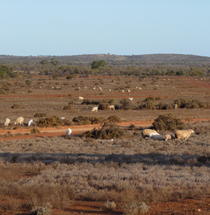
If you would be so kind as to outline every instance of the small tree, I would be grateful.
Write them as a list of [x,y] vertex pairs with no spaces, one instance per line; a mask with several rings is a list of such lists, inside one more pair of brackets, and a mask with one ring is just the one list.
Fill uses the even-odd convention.
[[97,69],[101,67],[103,67],[108,64],[103,60],[99,60],[101,61],[93,61],[91,64],[92,69]]

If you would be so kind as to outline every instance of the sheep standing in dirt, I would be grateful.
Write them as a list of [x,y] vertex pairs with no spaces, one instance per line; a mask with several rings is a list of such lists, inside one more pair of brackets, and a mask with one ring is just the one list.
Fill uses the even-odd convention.
[[28,121],[28,126],[32,126],[33,124],[33,119],[32,119]]
[[163,139],[161,135],[159,133],[155,132],[154,133],[150,133],[149,135],[149,139],[160,140],[162,140]]
[[174,135],[170,134],[166,134],[165,137],[165,141],[170,140],[174,140],[175,139]]
[[177,140],[182,139],[183,139],[187,140],[190,136],[193,132],[194,133],[195,132],[191,129],[187,130],[176,130],[175,133],[175,137]]
[[157,131],[150,129],[144,129],[142,132],[142,137],[144,137],[142,138],[149,137],[149,134],[152,133],[157,133]]
[[134,99],[129,97],[129,100],[132,101],[134,101],[132,100]]
[[98,107],[93,107],[91,111],[94,112],[98,112]]
[[9,117],[8,119],[7,117],[4,122],[4,125],[7,126],[9,125],[10,121]]
[[24,120],[24,118],[22,117],[20,117],[16,119],[15,124],[15,125],[19,125],[23,124]]
[[66,133],[69,137],[71,135],[72,131],[69,127],[66,131]]
[[83,101],[84,98],[83,97],[79,97],[79,101]]
[[109,110],[115,110],[115,106],[114,105],[110,105],[108,106]]

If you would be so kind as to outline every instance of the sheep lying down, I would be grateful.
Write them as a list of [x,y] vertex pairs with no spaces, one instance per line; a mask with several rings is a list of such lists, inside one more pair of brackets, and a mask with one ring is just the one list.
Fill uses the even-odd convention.
[[163,137],[158,133],[150,133],[149,135],[149,139],[159,140],[163,140]]

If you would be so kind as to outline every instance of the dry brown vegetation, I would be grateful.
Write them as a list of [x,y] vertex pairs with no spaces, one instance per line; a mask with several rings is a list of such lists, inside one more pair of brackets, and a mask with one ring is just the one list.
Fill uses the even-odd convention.
[[[178,109],[139,109],[140,104],[146,103],[145,99],[150,97],[155,107],[160,101],[166,104],[170,104],[181,98],[185,98],[189,101],[198,100],[204,104],[210,99],[210,84],[208,78],[204,80],[198,80],[194,77],[152,77],[138,80],[134,77],[106,78],[91,77],[87,78],[75,78],[71,79],[59,78],[55,80],[48,77],[33,78],[30,88],[33,92],[28,95],[28,88],[25,84],[26,78],[20,78],[15,81],[11,80],[6,81],[10,84],[9,94],[0,94],[1,131],[7,129],[12,131],[26,128],[26,125],[15,127],[14,122],[19,116],[23,116],[26,122],[32,118],[36,123],[40,122],[44,126],[48,126],[46,119],[53,121],[58,128],[68,121],[69,128],[75,123],[73,119],[80,119],[100,123],[109,118],[111,122],[123,121],[152,120],[163,114],[172,114],[185,121],[185,127],[193,129],[195,133],[186,141],[182,140],[176,141],[159,141],[144,139],[141,135],[141,128],[135,125],[131,125],[125,137],[115,138],[113,142],[109,139],[98,139],[86,138],[79,135],[66,136],[4,141],[0,141],[0,214],[5,214],[10,211],[30,212],[34,208],[52,205],[52,213],[61,213],[72,214],[76,211],[71,211],[77,201],[91,201],[102,202],[102,207],[107,201],[117,203],[117,207],[112,210],[117,214],[122,214],[124,206],[128,203],[137,202],[144,202],[150,206],[148,214],[157,214],[152,206],[158,202],[175,201],[186,198],[194,198],[198,196],[210,196],[209,182],[210,154],[209,140],[210,136],[209,106],[197,106],[189,109],[179,107]],[[101,104],[110,104],[111,99],[115,106],[115,110],[100,110],[96,113],[91,113],[91,108],[96,105],[97,100]],[[7,127],[2,124],[7,117],[11,119],[11,124]],[[83,103],[78,101],[79,95],[90,100]],[[100,86],[104,89],[93,91],[93,86]],[[162,136],[173,131],[163,131],[158,131]],[[98,212],[111,213],[106,211],[101,207]],[[20,104],[19,108],[10,108],[15,104]],[[133,102],[128,102],[128,97],[134,97]],[[193,122],[197,119],[204,119],[207,121]],[[69,105],[73,107],[65,110],[62,108]],[[32,132],[36,132],[37,126],[33,128]],[[201,104],[189,102],[185,104]],[[6,83],[0,82],[1,87]],[[66,117],[63,121],[59,117]],[[125,90],[130,88],[131,92]],[[141,87],[140,91],[136,86]],[[10,136],[11,132],[5,135]]]

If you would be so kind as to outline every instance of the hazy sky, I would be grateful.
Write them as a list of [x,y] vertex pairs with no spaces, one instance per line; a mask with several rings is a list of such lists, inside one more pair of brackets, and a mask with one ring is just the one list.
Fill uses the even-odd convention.
[[210,56],[210,0],[0,0],[0,25],[1,29],[0,34],[0,55],[19,55],[26,56],[31,55],[35,56],[40,55],[68,55],[91,54],[105,54],[130,55],[167,53],[200,55],[203,56]]

